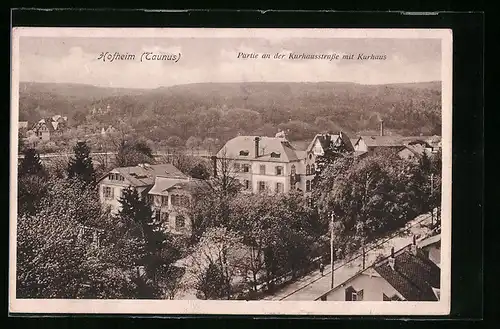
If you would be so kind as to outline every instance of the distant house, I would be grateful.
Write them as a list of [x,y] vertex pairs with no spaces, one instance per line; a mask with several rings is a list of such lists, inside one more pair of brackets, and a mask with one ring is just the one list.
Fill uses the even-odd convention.
[[54,116],[49,118],[45,118],[40,120],[33,125],[31,129],[38,138],[38,139],[42,141],[46,141],[50,140],[51,136],[58,135],[64,131],[67,126],[67,117],[59,115]]
[[441,252],[441,234],[437,234],[426,238],[422,240],[418,243],[418,246],[428,258],[438,266],[440,266]]
[[19,121],[18,124],[18,129],[20,130],[29,128],[28,127],[28,122],[26,121]]
[[424,154],[430,157],[434,154],[433,147],[423,140],[417,139],[419,140],[412,140],[408,142],[403,141],[403,148],[397,154],[403,159],[411,161],[417,161],[422,158]]
[[355,275],[341,284],[335,287],[321,296],[316,300],[329,301],[438,301],[440,298],[440,269],[434,262],[427,258],[424,252],[415,244],[411,244],[396,252],[392,251],[390,256],[376,262],[371,266]]
[[130,186],[134,188],[139,192],[141,196],[146,197],[150,189],[154,186],[157,176],[177,178],[177,177],[186,178],[186,176],[175,167],[170,164],[151,165],[147,164],[139,164],[141,165],[130,167],[119,167],[112,170],[98,181],[99,195],[101,203],[106,207],[110,208],[112,213],[116,214],[120,210],[121,206],[119,201],[123,190]]
[[195,188],[198,181],[188,177],[171,177],[158,175],[152,188],[148,191],[148,196],[152,205],[153,210],[156,222],[161,224],[162,230],[176,234],[190,235],[192,228],[192,224],[188,210],[189,206],[192,202],[192,190]]
[[349,137],[343,132],[334,133],[327,133],[317,134],[310,143],[306,150],[306,156],[304,160],[305,174],[305,189],[303,189],[309,197],[309,193],[312,189],[312,182],[316,174],[316,167],[315,167],[317,158],[324,155],[326,150],[332,147],[337,147],[342,148],[348,152],[353,152],[354,148]]
[[423,153],[430,155],[434,154],[441,146],[441,136],[402,136],[384,135],[384,129],[383,120],[380,123],[380,135],[365,136],[363,135],[358,137],[354,144],[354,148],[357,153],[362,153],[366,152],[371,153],[376,153],[382,151],[392,151],[398,153],[399,156],[405,159],[411,160],[415,158],[421,157]]

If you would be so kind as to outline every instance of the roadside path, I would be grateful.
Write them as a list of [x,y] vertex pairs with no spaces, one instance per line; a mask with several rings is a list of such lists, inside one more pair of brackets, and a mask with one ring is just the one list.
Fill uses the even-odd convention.
[[[431,223],[431,215],[425,214],[417,217],[408,223],[401,229],[387,237],[366,245],[365,267],[369,267],[374,262],[379,254],[387,256],[393,246],[396,251],[413,242],[413,236],[422,237],[430,233],[430,229],[424,226]],[[331,289],[331,265],[326,265],[323,276],[319,273],[319,269],[286,286],[271,296],[267,296],[262,300],[287,301],[298,301],[307,300],[311,301],[316,299],[326,292]],[[340,260],[334,264],[334,287],[340,284],[362,270],[362,255],[360,253],[347,260]]]

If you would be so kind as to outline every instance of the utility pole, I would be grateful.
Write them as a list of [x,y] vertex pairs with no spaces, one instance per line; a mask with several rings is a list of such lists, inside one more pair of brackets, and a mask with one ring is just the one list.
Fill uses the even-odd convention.
[[334,245],[334,229],[333,231],[334,225],[334,214],[332,211],[331,216],[330,234],[331,254],[331,289],[335,288],[334,287],[334,262],[335,258]]

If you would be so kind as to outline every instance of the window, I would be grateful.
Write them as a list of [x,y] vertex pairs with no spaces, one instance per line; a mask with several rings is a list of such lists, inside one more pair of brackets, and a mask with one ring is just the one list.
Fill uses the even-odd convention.
[[293,165],[291,167],[291,175],[295,175],[296,173],[296,167],[297,166]]
[[161,205],[164,206],[168,206],[168,196],[161,196]]
[[248,180],[244,180],[244,185],[246,190],[249,190],[250,188],[250,181]]
[[248,164],[244,164],[243,167],[243,172],[248,173],[250,172],[250,166]]
[[[154,202],[154,195],[149,194],[148,193],[147,198],[148,203],[153,204]],[[122,192],[123,194],[123,189]]]
[[311,197],[307,197],[306,200],[307,204],[309,207],[313,207],[314,205],[313,199]]
[[315,165],[313,165],[315,164],[311,165],[311,174],[315,174]]
[[240,172],[240,164],[238,163],[234,163],[233,168],[234,166],[234,171],[236,172]]
[[156,224],[157,223],[160,223],[161,219],[161,214],[160,210],[156,210],[154,215],[155,219]]
[[260,173],[261,175],[265,175],[266,174],[266,170],[265,165],[260,165]]
[[276,175],[280,176],[283,175],[283,167],[281,166],[276,166]]
[[363,290],[356,291],[352,286],[349,286],[349,287],[345,289],[345,300],[348,301],[362,301],[363,299]]
[[161,212],[161,221],[164,223],[168,223],[169,213],[167,212]]
[[183,215],[177,215],[175,218],[175,226],[176,230],[179,230],[185,228],[185,219]]
[[308,179],[306,182],[306,190],[308,193],[311,189],[311,183]]
[[309,157],[309,159],[312,159],[312,154],[310,154]]
[[280,153],[276,152],[271,152],[271,158],[280,158]]
[[278,182],[277,184],[276,182],[276,188],[275,192],[278,193],[283,193],[284,191],[284,187],[283,183]]
[[110,173],[108,176],[108,178],[109,180],[124,181],[124,177],[121,175],[117,173]]
[[395,293],[392,297],[387,296],[384,292],[383,295],[383,301],[402,301],[401,297],[400,299]]
[[114,192],[112,187],[104,186],[103,189],[103,195],[105,199],[113,199],[114,195],[113,191]]
[[249,151],[247,150],[241,150],[239,153],[240,156],[247,156],[249,155]]
[[261,192],[265,191],[266,187],[266,185],[264,181],[260,181],[258,184],[259,188],[259,192]]
[[310,175],[310,165],[308,165],[310,164],[306,165],[306,175]]
[[179,196],[175,195],[172,195],[171,198],[171,204],[174,206],[178,206],[179,204]]

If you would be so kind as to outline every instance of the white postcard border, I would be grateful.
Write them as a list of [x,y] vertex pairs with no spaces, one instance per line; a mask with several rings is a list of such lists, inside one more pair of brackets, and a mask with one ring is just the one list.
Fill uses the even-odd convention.
[[[9,267],[9,312],[14,313],[58,314],[62,313],[109,314],[140,314],[163,315],[169,314],[182,315],[199,314],[282,315],[449,315],[451,299],[451,232],[452,108],[452,31],[448,29],[260,29],[168,28],[164,29],[154,28],[45,28],[15,27],[12,34],[11,129],[10,160],[10,238]],[[18,137],[17,130],[19,110],[19,38],[27,36],[50,37],[84,37],[107,38],[134,37],[138,38],[155,37],[194,37],[199,38],[262,37],[270,39],[283,39],[303,37],[312,38],[428,38],[441,39],[442,49],[442,147],[443,153],[441,237],[442,241],[441,258],[441,297],[439,302],[378,302],[292,301],[236,301],[166,300],[67,300],[45,299],[16,299],[16,261],[17,183],[17,153]]]

